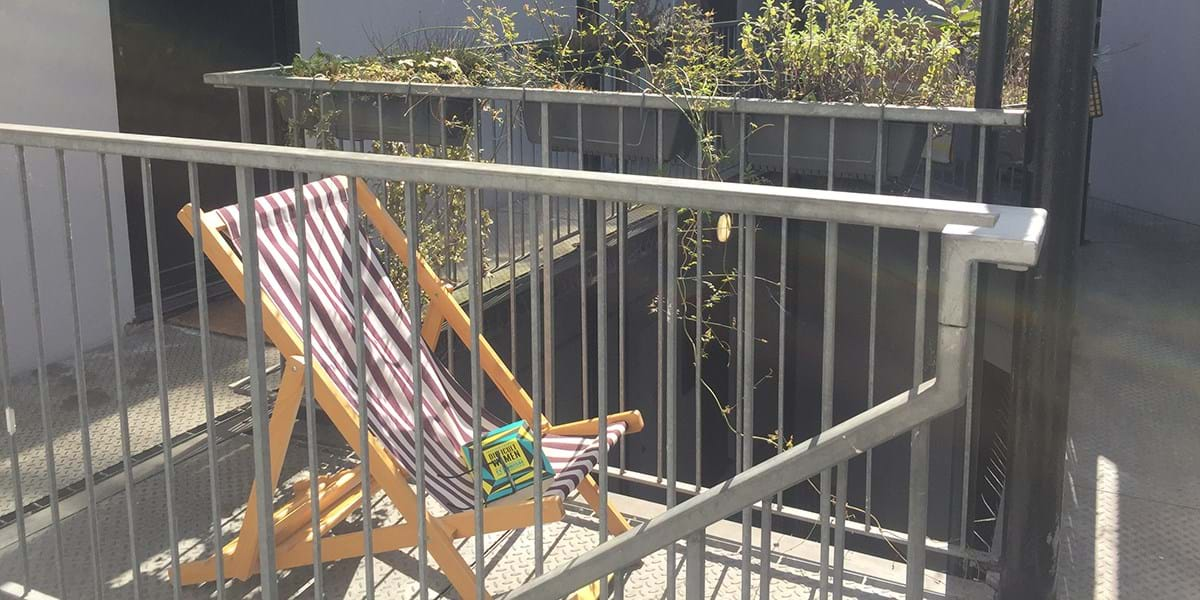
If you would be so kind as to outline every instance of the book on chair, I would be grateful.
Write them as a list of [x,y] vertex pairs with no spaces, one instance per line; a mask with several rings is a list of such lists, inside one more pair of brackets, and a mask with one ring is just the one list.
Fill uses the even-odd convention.
[[[483,457],[482,480],[485,505],[514,503],[532,499],[534,495],[534,459],[533,436],[528,424],[523,420],[509,424],[486,433],[482,437],[482,453]],[[474,443],[462,445],[462,458],[470,473],[474,472]],[[544,484],[548,484],[554,473],[549,461],[543,452],[541,463]]]

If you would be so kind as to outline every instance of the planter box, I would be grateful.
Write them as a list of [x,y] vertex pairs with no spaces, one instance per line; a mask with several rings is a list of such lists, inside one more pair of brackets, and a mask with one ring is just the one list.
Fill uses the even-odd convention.
[[[618,107],[582,105],[583,140],[582,149],[584,154],[617,156],[619,148]],[[657,121],[659,110],[647,109],[625,108],[622,117],[624,132],[624,157],[656,160],[658,155],[657,142]],[[579,149],[577,104],[549,104],[549,142],[552,150],[574,152]],[[668,161],[677,156],[690,156],[695,147],[695,134],[685,116],[676,111],[663,110],[663,160]],[[541,144],[541,102],[525,102],[522,116],[527,137],[531,143]]]
[[[441,145],[443,129],[447,145],[456,146],[463,144],[465,131],[460,127],[446,127],[445,122],[470,124],[473,119],[471,99],[445,98],[445,120],[441,119],[439,113],[439,99],[426,97],[418,99],[410,104],[406,97],[386,95],[382,96],[382,131],[385,141],[424,144],[435,146]],[[351,131],[346,93],[332,92],[324,98],[325,111],[335,110],[339,113],[331,120],[331,134],[340,139],[350,139],[352,132],[354,140],[378,140],[380,135],[379,94],[350,94],[353,104],[353,127]],[[302,111],[316,101],[320,94],[312,92],[298,92],[297,96]],[[282,104],[285,118],[291,117],[290,94],[284,92]],[[412,131],[410,138],[410,110]]]
[[[873,180],[875,176],[876,148],[878,121],[856,119],[838,119],[835,131],[834,156],[834,177],[845,179]],[[788,136],[789,172],[803,175],[828,176],[829,119],[821,117],[791,117]],[[904,179],[919,169],[924,146],[926,126],[920,123],[887,122],[884,127],[883,144],[884,176],[889,179]],[[783,169],[783,117],[779,116],[747,117],[746,136],[746,164],[760,170],[778,172]],[[736,157],[739,150],[739,122],[731,116],[724,115],[716,120],[723,145],[729,156]]]

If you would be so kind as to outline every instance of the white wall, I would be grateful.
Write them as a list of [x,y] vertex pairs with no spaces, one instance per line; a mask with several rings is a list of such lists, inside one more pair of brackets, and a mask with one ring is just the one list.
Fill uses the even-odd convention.
[[1200,56],[1200,2],[1172,0],[1106,0],[1103,5],[1101,47],[1098,67],[1103,94],[1104,116],[1095,121],[1091,163],[1091,196],[1200,225],[1200,112],[1196,109],[1200,93],[1200,70],[1195,63]]
[[[5,0],[0,3],[0,56],[7,57],[0,86],[0,122],[111,130],[118,128],[108,1],[50,0]],[[35,249],[47,356],[52,361],[72,356],[72,312],[56,161],[52,151],[32,148],[26,150]],[[109,342],[111,330],[105,218],[100,190],[100,169],[96,155],[66,154],[67,178],[82,318],[82,339],[88,348]],[[15,154],[10,146],[0,147],[0,273],[11,370],[18,373],[36,366],[34,321],[25,225],[21,217]],[[120,163],[112,158],[109,171],[122,323],[130,321],[133,313],[127,229]]]
[[[301,52],[307,55],[319,45],[325,51],[346,56],[355,56],[375,53],[376,48],[373,41],[389,44],[409,32],[424,28],[460,27],[469,13],[465,0],[298,0],[298,13]],[[519,23],[522,36],[540,37],[541,27],[530,21],[522,19]],[[546,0],[499,0],[497,4],[510,7],[518,12],[526,1],[531,5],[546,4]],[[409,34],[405,39],[420,40],[424,34]],[[564,6],[574,6],[573,2],[558,2]]]

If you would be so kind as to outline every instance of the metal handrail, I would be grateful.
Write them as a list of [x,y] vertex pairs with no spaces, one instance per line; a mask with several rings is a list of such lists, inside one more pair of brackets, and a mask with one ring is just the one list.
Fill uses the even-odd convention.
[[1020,127],[1024,125],[1025,111],[1018,109],[981,109],[961,107],[932,107],[878,104],[819,102],[714,96],[666,96],[649,92],[628,92],[418,83],[300,77],[289,75],[290,67],[269,67],[204,74],[204,83],[220,87],[244,87],[400,95],[435,96],[466,99],[539,102],[648,109],[678,110],[682,107],[737,114],[777,115],[964,125],[981,125],[991,127]]
[[284,171],[329,172],[361,177],[416,181],[457,187],[470,180],[472,187],[630,203],[724,211],[731,208],[730,199],[737,197],[736,211],[758,215],[940,232],[947,225],[993,226],[1006,207],[952,201],[797,188],[785,188],[745,184],[462,161],[347,152],[327,150],[0,123],[0,143],[33,147],[42,147]]

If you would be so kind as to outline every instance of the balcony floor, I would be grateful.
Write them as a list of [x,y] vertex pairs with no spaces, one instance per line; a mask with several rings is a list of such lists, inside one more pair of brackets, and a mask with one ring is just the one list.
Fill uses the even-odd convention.
[[[135,456],[134,477],[135,531],[143,598],[171,597],[168,531],[152,327],[138,326],[127,337],[124,366],[127,399],[131,410],[131,447]],[[212,507],[209,499],[208,438],[204,435],[203,386],[198,376],[199,338],[188,328],[168,324],[165,330],[165,367],[176,462],[174,504],[182,560],[211,556]],[[87,353],[88,402],[91,407],[99,534],[102,548],[99,557],[104,598],[132,597],[124,476],[120,469],[120,437],[112,384],[111,349],[103,348]],[[55,446],[58,486],[70,486],[60,495],[67,598],[91,596],[92,575],[86,495],[81,488],[82,467],[74,381],[69,365],[57,364],[48,369],[51,429]],[[231,535],[240,522],[253,472],[246,397],[224,387],[244,373],[244,340],[215,334],[211,343],[217,415],[217,479],[223,535]],[[25,503],[42,498],[48,491],[36,380],[31,374],[14,380],[13,395]],[[814,597],[820,544],[776,533],[771,597]],[[708,529],[706,589],[711,597],[737,598],[741,590],[741,525],[723,521]],[[532,529],[487,536],[488,588],[497,594],[518,586],[532,574]],[[846,598],[903,598],[904,563],[847,552]],[[595,518],[586,506],[571,502],[566,521],[545,526],[546,568],[550,569],[594,547],[597,538]],[[26,515],[32,589],[57,597],[55,530],[45,504]],[[380,554],[374,562],[377,597],[415,597],[416,557],[412,551]],[[663,597],[668,576],[665,550],[648,557],[626,582],[626,598]],[[333,598],[360,598],[364,592],[365,564],[360,558],[325,565],[325,588]],[[958,580],[930,571],[925,579],[929,598],[988,598],[991,592],[983,584]],[[24,581],[14,525],[0,525],[0,583]],[[306,567],[286,573],[279,581],[287,597],[308,597],[311,593],[312,571]],[[636,520],[662,512],[662,505],[615,495],[620,510]],[[328,472],[356,464],[343,446],[321,446],[322,470]],[[301,436],[288,454],[283,479],[306,477],[306,455]],[[226,597],[257,596],[257,577],[229,585]],[[375,524],[390,524],[398,518],[380,495],[374,511]],[[5,445],[0,452],[0,489],[11,490],[12,475]],[[216,590],[210,585],[183,589],[184,598],[212,598]],[[447,581],[434,572],[428,577],[434,592],[447,590]],[[759,555],[754,554],[751,587],[757,598]],[[682,591],[684,576],[682,544],[678,553],[677,584]],[[473,560],[473,540],[465,540],[460,547],[469,562]],[[12,494],[4,492],[0,515],[12,510]],[[344,531],[362,527],[356,515],[340,526]],[[332,431],[318,434],[319,439],[339,439]],[[271,350],[267,362],[278,360]]]
[[[136,533],[143,598],[171,597],[164,479],[160,471],[139,481],[134,488],[137,519]],[[211,505],[208,497],[209,475],[205,443],[177,464],[175,504],[182,560],[211,556]],[[218,444],[218,484],[224,535],[231,535],[240,524],[246,494],[253,476],[250,433],[244,429]],[[98,512],[103,551],[100,556],[105,598],[131,597],[124,491],[119,491],[99,503]],[[776,534],[771,598],[808,598],[815,594],[817,543]],[[507,534],[487,535],[488,588],[497,593],[519,586],[532,572],[532,528]],[[740,525],[720,522],[708,530],[706,587],[712,598],[737,598],[740,593]],[[86,512],[81,510],[85,495],[77,494],[63,502],[62,537],[66,540],[67,588],[66,598],[90,596],[91,574]],[[848,552],[846,588],[847,598],[903,598],[903,564]],[[597,538],[595,518],[586,506],[571,502],[565,521],[545,526],[546,568],[550,570],[593,547]],[[416,562],[415,551],[380,553],[374,561],[377,598],[411,598],[416,596]],[[332,598],[359,598],[364,592],[365,562],[356,558],[326,565],[324,572],[326,590]],[[48,526],[30,536],[30,564],[39,565],[33,576],[34,589],[54,595],[57,587],[54,572],[54,531]],[[666,576],[666,551],[649,556],[627,581],[626,598],[663,598]],[[930,598],[988,598],[988,589],[981,584],[951,580],[932,572],[926,577]],[[306,597],[311,593],[312,573],[308,567],[289,571],[280,578],[282,597]],[[0,581],[21,581],[16,545],[0,550]],[[295,447],[286,460],[284,478],[306,478],[304,449]],[[621,510],[635,517],[661,511],[660,505],[617,496]],[[376,498],[373,524],[384,525],[398,521],[382,494]],[[227,586],[227,598],[256,597],[257,578]],[[342,454],[322,447],[323,468],[330,470],[354,464]],[[433,593],[457,598],[442,575],[431,572],[428,578]],[[216,593],[212,585],[183,588],[183,598],[210,598]],[[356,515],[335,530],[343,533],[363,527]],[[459,543],[467,562],[474,562],[472,538]],[[685,575],[682,546],[676,556],[679,562],[678,583],[681,591]],[[47,523],[46,510],[31,518],[31,529]],[[751,587],[757,597],[758,575],[752,575]],[[753,556],[753,569],[758,570],[759,556]]]

